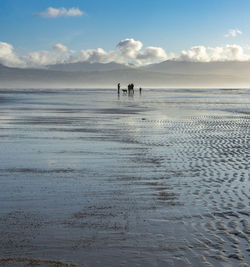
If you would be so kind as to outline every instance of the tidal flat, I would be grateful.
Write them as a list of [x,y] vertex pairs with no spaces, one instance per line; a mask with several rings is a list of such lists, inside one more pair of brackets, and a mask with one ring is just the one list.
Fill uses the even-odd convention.
[[133,96],[117,94],[116,90],[102,89],[0,89],[0,266],[181,266],[248,266],[250,259],[250,171],[250,89],[145,89],[140,96],[137,88]]

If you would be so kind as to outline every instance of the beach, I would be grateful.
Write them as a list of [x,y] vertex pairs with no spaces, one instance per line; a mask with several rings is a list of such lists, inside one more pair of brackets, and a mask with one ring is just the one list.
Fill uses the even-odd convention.
[[0,89],[0,266],[68,266],[248,266],[250,259],[250,177],[249,172],[250,150],[250,89],[143,89],[141,95],[136,87],[134,96],[117,94],[116,89],[101,89]]

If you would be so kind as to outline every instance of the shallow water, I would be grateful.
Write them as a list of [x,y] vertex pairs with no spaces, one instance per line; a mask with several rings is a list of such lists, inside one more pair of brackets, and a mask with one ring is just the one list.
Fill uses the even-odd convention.
[[194,89],[143,90],[142,95],[137,92],[131,97],[122,94],[118,97],[115,90],[74,90],[70,89],[56,90],[0,89],[0,266],[25,266],[31,263],[41,266],[67,266],[70,262],[80,266],[237,266],[250,263],[250,215],[249,172],[250,90]]

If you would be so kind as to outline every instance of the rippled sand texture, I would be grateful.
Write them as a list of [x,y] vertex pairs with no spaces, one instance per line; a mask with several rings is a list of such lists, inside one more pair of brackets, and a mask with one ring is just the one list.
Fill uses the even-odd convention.
[[250,90],[144,90],[141,96],[136,92],[133,98],[123,95],[118,98],[115,90],[19,90],[0,90],[0,266],[136,266],[231,266],[247,266],[250,261],[250,208],[249,179],[250,133]]

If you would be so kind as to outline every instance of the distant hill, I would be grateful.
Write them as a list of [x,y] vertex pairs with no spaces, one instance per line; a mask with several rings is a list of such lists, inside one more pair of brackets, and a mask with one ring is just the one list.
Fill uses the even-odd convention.
[[250,62],[229,61],[219,62],[197,62],[177,61],[173,61],[170,60],[155,64],[150,65],[140,68],[149,71],[165,73],[172,74],[177,74],[206,75],[214,74],[215,75],[227,75],[240,76],[249,75],[250,71]]
[[241,87],[250,87],[250,62],[219,62],[203,63],[166,61],[161,63],[139,68],[131,68],[115,63],[102,64],[98,63],[90,64],[92,63],[74,63],[70,64],[49,66],[45,69],[29,69],[11,68],[0,65],[0,88],[18,88],[22,87],[33,88],[67,88],[86,87],[90,88],[94,87],[99,88],[116,88],[117,83],[120,82],[123,89],[129,83],[133,82],[138,87],[161,87],[165,88],[170,87],[222,87],[226,88]]
[[106,64],[102,63],[98,63],[82,62],[76,62],[78,63],[73,63],[61,64],[51,65],[47,66],[47,69],[50,70],[62,71],[75,72],[80,72],[99,71],[103,71],[116,70],[127,69],[129,68],[124,65],[113,62],[107,63]]

